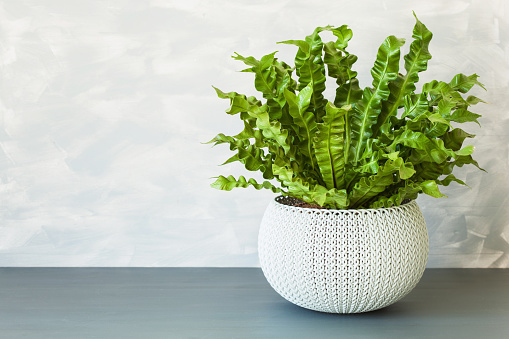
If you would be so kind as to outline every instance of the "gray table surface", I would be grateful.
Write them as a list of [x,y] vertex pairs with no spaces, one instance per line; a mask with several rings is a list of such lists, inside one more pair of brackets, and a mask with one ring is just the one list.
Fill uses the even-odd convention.
[[270,288],[260,269],[255,268],[0,268],[0,338],[243,338],[462,338],[509,339],[509,269],[427,269],[416,289],[399,302],[381,310],[362,314],[344,315],[321,313],[304,309],[287,302]]

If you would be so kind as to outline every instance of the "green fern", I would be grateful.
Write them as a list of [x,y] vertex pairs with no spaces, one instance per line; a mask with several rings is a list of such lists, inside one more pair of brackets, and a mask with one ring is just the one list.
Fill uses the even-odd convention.
[[[436,197],[443,197],[438,185],[447,186],[452,182],[467,185],[452,174],[454,167],[469,164],[480,167],[472,157],[473,146],[462,147],[464,140],[475,136],[459,128],[453,128],[452,123],[478,122],[480,115],[470,111],[470,107],[484,101],[474,96],[462,97],[475,85],[483,87],[476,74],[470,75],[458,74],[449,82],[434,80],[423,85],[422,93],[415,92],[420,72],[424,72],[431,57],[428,49],[433,34],[416,18],[410,48],[404,59],[405,74],[400,73],[399,66],[404,40],[391,35],[380,45],[372,71],[372,87],[360,88],[356,72],[351,68],[358,58],[346,50],[353,33],[346,25],[335,28],[331,26],[319,27],[303,40],[288,40],[280,43],[298,46],[294,67],[279,61],[273,52],[259,59],[234,54],[233,58],[249,66],[244,72],[254,73],[256,90],[260,92],[264,101],[233,92],[225,93],[215,88],[219,97],[230,101],[227,114],[239,115],[244,124],[244,130],[234,136],[219,134],[209,142],[215,144],[227,144],[234,153],[224,164],[239,161],[250,171],[260,171],[266,181],[259,183],[252,179],[219,176],[211,187],[223,190],[250,186],[294,197],[314,205],[337,209],[358,208],[375,208],[397,206],[421,193]],[[323,97],[326,76],[334,78],[337,84],[336,95],[332,102]],[[337,41],[322,42],[320,32],[331,31]]]

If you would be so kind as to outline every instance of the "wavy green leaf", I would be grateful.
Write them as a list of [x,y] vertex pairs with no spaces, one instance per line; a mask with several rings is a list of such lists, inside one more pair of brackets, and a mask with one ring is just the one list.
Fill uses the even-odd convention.
[[388,174],[381,171],[376,174],[368,177],[362,177],[354,186],[352,190],[349,195],[350,205],[351,208],[362,208],[362,202],[370,199],[385,191],[386,187],[390,186],[393,182],[393,177],[392,173]]
[[[352,70],[352,66],[357,60],[357,56],[353,55],[346,51],[346,47],[348,46],[348,41],[352,38],[353,34],[351,30],[345,25],[338,28],[332,29],[333,34],[337,37],[337,39],[330,48],[332,51],[336,49],[344,55],[340,58],[336,58],[327,64],[329,68],[336,68],[339,72],[336,74],[328,74],[332,77],[337,78],[336,82],[338,86],[334,103],[338,108],[356,102],[362,98],[362,91],[359,86],[359,82],[356,78],[357,72]],[[327,51],[324,52],[327,56]]]
[[310,203],[314,203],[310,196],[310,192],[309,183],[305,183],[301,178],[294,176],[294,171],[286,166],[279,166],[275,163],[273,166],[273,172],[276,178],[281,184],[283,187],[287,188],[288,192],[294,196],[296,196],[305,201]]
[[335,28],[331,28],[331,31],[333,34],[337,39],[335,43],[336,48],[341,49],[339,50],[345,51],[346,47],[348,46],[348,42],[352,39],[353,35],[353,33],[351,29],[349,29],[347,25],[342,25],[342,26]]
[[461,180],[456,178],[453,174],[450,174],[443,179],[441,180],[437,180],[437,183],[444,186],[448,186],[453,181],[459,184],[469,187],[466,183]]
[[325,206],[329,208],[340,209],[344,209],[348,207],[348,199],[346,189],[338,190],[334,188],[328,189],[320,185],[315,185],[310,193],[310,197],[313,202],[321,206]]
[[284,151],[286,153],[290,152],[290,146],[287,141],[288,135],[288,131],[281,128],[281,124],[279,122],[271,121],[270,122],[269,115],[266,111],[260,110],[255,110],[248,112],[252,117],[256,118],[256,126],[261,130],[264,137],[268,139],[272,140],[280,146]]
[[270,146],[269,145],[265,139],[262,132],[259,130],[252,127],[248,122],[244,121],[244,130],[238,134],[232,137],[238,140],[246,140],[253,139],[254,141],[254,145],[259,148],[266,147]]
[[423,93],[419,95],[407,95],[404,99],[404,111],[401,118],[407,118],[411,120],[417,118],[421,115],[429,112],[429,103],[426,97],[426,93]]
[[439,191],[437,182],[434,180],[428,180],[421,183],[420,182],[420,186],[425,194],[429,195],[436,198],[444,197],[448,197]]
[[478,124],[480,123],[476,120],[481,116],[471,112],[466,108],[469,104],[462,96],[447,84],[446,85],[442,84],[440,94],[438,97],[440,99],[437,104],[437,112],[445,119],[449,121],[453,121],[462,123],[465,122],[475,122]]
[[[428,110],[423,111],[418,113],[416,117],[412,119],[407,120],[405,125],[403,129],[411,130],[417,132],[422,132],[427,138],[434,139],[443,136],[451,127],[449,120],[445,118],[437,112],[433,112]],[[396,135],[397,133],[400,131],[396,131]]]
[[443,115],[450,113],[449,107],[451,109],[456,107],[463,108],[472,104],[479,102],[476,97],[470,97],[465,100],[460,93],[467,93],[475,84],[485,89],[484,85],[477,81],[478,75],[474,74],[470,76],[467,76],[463,74],[458,74],[448,83],[434,80],[423,85],[423,93],[429,94],[431,98],[431,105],[436,106],[441,100],[445,111],[440,113]]
[[470,155],[472,154],[474,150],[474,146],[473,145],[469,145],[455,152],[455,158],[457,158],[459,156],[465,156]]
[[227,160],[223,165],[236,161],[238,161],[243,164],[246,169],[250,171],[262,171],[264,179],[270,179],[274,178],[272,171],[272,160],[270,157],[266,157],[263,150],[259,149],[252,145],[245,148],[239,148],[236,154]]
[[301,178],[297,177],[293,171],[287,167],[281,167],[274,164],[274,173],[276,176],[277,180],[281,182],[281,185],[287,189],[289,195],[294,196],[308,203],[333,208],[342,209],[348,207],[348,197],[345,189],[339,190],[334,188],[330,189],[318,184],[311,184],[308,182],[304,182]]
[[404,56],[405,64],[406,74],[397,78],[393,81],[389,83],[390,94],[384,103],[384,107],[378,119],[374,134],[375,138],[378,134],[377,131],[380,131],[381,126],[385,124],[391,116],[396,116],[398,108],[402,105],[406,96],[412,93],[416,90],[415,84],[419,81],[418,73],[426,70],[428,61],[432,58],[428,48],[433,35],[417,17],[414,12],[416,23],[414,27],[412,36],[414,39],[410,46],[410,50],[408,54]]
[[349,196],[351,208],[364,208],[365,204],[381,193],[385,192],[387,188],[395,183],[398,183],[401,179],[405,180],[413,176],[415,172],[411,163],[405,161],[399,156],[399,152],[394,152],[388,155],[387,154],[388,159],[383,166],[381,166],[376,174],[361,178],[353,187]]
[[214,183],[211,184],[211,187],[221,190],[230,191],[234,188],[240,187],[241,188],[246,188],[251,186],[258,190],[262,189],[270,189],[274,193],[279,193],[284,192],[280,188],[276,187],[269,182],[265,181],[259,185],[253,178],[246,180],[244,176],[240,176],[238,180],[231,175],[225,177],[221,175],[217,179]]
[[290,146],[287,141],[288,137],[288,131],[282,128],[280,122],[276,121],[271,121],[267,109],[267,105],[260,105],[260,103],[253,98],[248,98],[244,95],[233,92],[228,93],[224,93],[217,89],[216,90],[221,97],[230,98],[231,103],[230,108],[226,113],[233,114],[241,113],[241,119],[251,124],[251,121],[261,131],[264,138],[272,141],[284,150],[287,154],[290,150]]
[[299,79],[298,91],[301,91],[311,83],[313,90],[309,108],[313,111],[316,116],[318,121],[323,117],[325,104],[327,102],[323,96],[323,92],[325,89],[325,68],[322,56],[323,43],[319,35],[319,33],[325,30],[331,30],[332,26],[317,27],[312,34],[306,37],[305,40],[291,40],[279,42],[279,43],[297,45],[299,48],[295,58],[296,73]]
[[[226,99],[230,99],[230,107],[226,112],[229,114],[241,114],[241,119],[248,123],[250,125],[252,124],[260,130],[265,140],[259,139],[259,135],[254,135],[258,139],[258,143],[269,141],[273,142],[284,150],[285,153],[290,152],[290,146],[287,141],[288,137],[288,131],[282,127],[280,122],[276,121],[271,121],[266,104],[262,105],[260,101],[253,97],[248,97],[235,92],[225,93],[214,87],[219,97]],[[246,131],[246,127],[243,133],[249,133],[249,130]]]
[[452,150],[448,149],[444,146],[443,141],[439,139],[431,139],[427,137],[424,133],[419,132],[415,132],[411,130],[406,130],[398,135],[395,139],[393,143],[390,148],[395,150],[397,145],[399,144],[422,151],[424,152],[429,159],[436,163],[441,163],[445,161],[449,158],[455,156],[455,154]]
[[[207,143],[214,143],[213,147],[219,144],[228,143],[231,151],[238,151],[221,165],[225,165],[237,161],[241,162],[248,171],[261,171],[265,179],[273,179],[272,168],[272,160],[270,156],[266,156],[263,150],[255,145],[251,145],[247,139],[238,139],[235,137],[227,136],[223,134],[219,134]],[[250,126],[247,123],[246,126]],[[245,131],[241,133],[242,135]]]
[[449,82],[449,86],[453,89],[462,93],[466,93],[475,85],[477,85],[484,89],[486,89],[483,84],[476,80],[480,77],[476,74],[475,74],[468,76],[465,75],[460,73],[460,74],[455,75],[453,79]]
[[458,92],[447,83],[446,82],[434,80],[430,82],[423,85],[422,93],[430,96],[429,105],[432,106],[437,106],[438,109],[441,115],[445,116],[449,114],[453,108],[459,105],[467,105],[468,103],[463,98],[459,92]]
[[343,188],[344,184],[344,169],[345,165],[344,158],[344,123],[345,125],[344,115],[350,110],[350,106],[339,108],[335,107],[332,103],[328,102],[326,109],[326,114],[324,118],[324,122],[317,124],[317,132],[313,144],[316,160],[318,165],[327,189],[336,188]]
[[463,143],[466,138],[472,138],[476,136],[472,134],[470,134],[459,128],[456,128],[444,134],[443,138],[444,142],[444,146],[455,151],[456,151],[460,150]]
[[418,183],[430,180],[434,180],[437,181],[439,177],[443,175],[446,171],[446,169],[449,164],[450,163],[446,162],[439,164],[432,162],[425,161],[418,164],[414,164],[414,168],[416,172],[412,180]]
[[[377,140],[368,139],[365,149],[360,161],[351,169],[357,173],[368,174],[375,174],[378,172],[380,163],[385,156],[386,158],[386,154],[383,149],[381,149],[379,144]],[[345,156],[346,159],[346,153]]]
[[338,69],[337,73],[329,74],[332,77],[337,78],[336,82],[338,86],[336,90],[336,96],[334,102],[334,104],[338,107],[346,106],[358,101],[362,98],[362,90],[360,89],[358,79],[356,78],[357,72],[352,70],[352,65],[357,61],[357,57],[352,54],[348,54],[345,50],[345,56],[338,60],[334,60],[338,64],[328,64],[329,68],[334,67]]
[[260,61],[251,56],[245,57],[237,53],[231,58],[244,62],[247,65],[252,67],[246,70],[255,73],[255,87],[257,90],[270,98],[272,98],[274,88],[276,84],[276,74],[275,70],[273,66],[274,61],[276,52],[263,56]]
[[[277,95],[274,96],[274,100],[277,101],[282,108],[285,106],[286,100],[284,96],[284,89],[286,88],[292,91],[295,91],[298,85],[296,81],[292,78],[292,74],[294,69],[285,63],[283,62],[275,62],[274,65],[276,73],[276,82],[275,91]],[[284,116],[280,118],[284,120]]]
[[375,200],[369,204],[369,208],[380,208],[384,207],[387,208],[395,206],[399,206],[405,200],[410,199],[412,200],[417,198],[418,193],[422,191],[422,189],[419,184],[409,180],[405,181],[403,186],[396,187],[393,191],[389,191],[385,193],[389,196],[377,196]]
[[230,106],[225,112],[230,115],[235,115],[240,113],[240,118],[245,121],[251,123],[255,123],[248,113],[248,110],[254,106],[262,107],[262,103],[254,97],[248,97],[242,94],[237,93],[233,92],[226,93],[213,86],[212,86],[216,92],[219,98],[226,99],[230,99]]
[[344,209],[348,208],[349,204],[348,195],[346,189],[336,190],[338,189],[331,189],[329,194],[327,197],[326,202],[332,206],[336,209]]
[[351,66],[356,62],[357,58],[356,56],[347,52],[346,48],[348,45],[348,41],[352,38],[353,34],[351,30],[345,24],[341,27],[330,29],[337,38],[335,42],[329,42],[324,44],[324,62],[328,68],[328,74],[329,76],[337,79],[336,83],[340,86],[345,84],[348,81],[356,76],[357,72],[351,70]]
[[336,96],[334,102],[335,106],[341,107],[346,105],[350,105],[357,102],[362,99],[363,92],[360,88],[358,79],[352,77],[349,81],[339,86],[336,91]]
[[213,143],[214,145],[213,146],[220,144],[228,143],[230,146],[230,150],[235,150],[239,148],[240,147],[244,147],[250,144],[249,143],[249,142],[245,140],[238,140],[233,137],[224,135],[225,134],[221,133],[217,135],[214,138],[209,141],[204,143],[205,144],[209,144]]
[[448,163],[448,167],[444,171],[444,173],[452,173],[453,167],[456,166],[461,167],[465,165],[466,164],[471,164],[475,166],[479,169],[485,172],[486,172],[486,170],[480,167],[476,160],[473,159],[471,155],[468,155],[464,156],[459,156],[455,157],[454,161]]
[[386,162],[385,169],[389,164],[391,169],[397,169],[399,173],[399,177],[404,180],[408,179],[413,176],[416,172],[413,167],[413,164],[407,161],[400,157],[400,151],[395,152],[384,155],[386,157],[391,161],[387,164]]
[[313,154],[312,151],[312,139],[317,129],[315,117],[308,109],[313,91],[312,83],[304,88],[296,95],[288,90],[286,88],[284,93],[289,107],[289,113],[292,117],[295,125],[299,127],[300,131],[299,135],[298,135],[303,146],[303,149],[308,157],[311,158]]
[[[350,105],[355,102],[359,101],[362,97],[362,90],[360,89],[358,79],[356,80],[357,72],[352,70],[352,66],[357,60],[357,56],[353,55],[345,50],[348,45],[348,41],[352,38],[353,34],[351,30],[345,25],[332,29],[333,34],[337,37],[337,41],[324,44],[324,62],[328,65],[329,76],[336,78],[337,88],[334,103],[335,107],[341,107]],[[345,163],[348,163],[350,148],[351,133],[348,113],[345,116]]]
[[480,127],[480,123],[477,119],[481,117],[481,115],[471,112],[464,108],[460,108],[460,109],[455,110],[450,116],[449,120],[452,121],[461,123],[468,122],[474,122],[478,124]]
[[[269,108],[269,116],[273,119],[281,119],[283,113],[282,108],[285,103],[280,101],[283,99],[282,92],[283,88],[292,85],[291,78],[291,69],[285,67],[286,64],[279,63],[275,57],[276,52],[272,53],[264,56],[259,60],[251,56],[245,57],[237,53],[231,58],[244,62],[247,65],[252,67],[244,70],[244,72],[250,72],[255,74],[255,88],[262,93],[264,98],[267,100],[266,104]],[[281,81],[281,77],[284,78],[285,81]]]
[[342,52],[336,48],[335,43],[331,41],[324,44],[323,48],[324,50],[324,56],[323,61],[327,66],[328,76],[338,79],[338,82],[343,83],[345,82],[344,77],[344,72],[342,64],[342,61],[344,57]]
[[430,138],[436,138],[444,135],[452,127],[449,122],[449,121],[444,118],[438,113],[431,113],[433,114],[428,114],[426,118],[426,122],[424,130],[424,134]]
[[366,88],[363,93],[363,96],[361,101],[353,105],[352,113],[350,118],[351,134],[350,146],[353,154],[352,160],[354,163],[359,161],[367,141],[373,133],[372,126],[376,123],[381,110],[381,100],[387,100],[389,93],[389,89],[388,85],[389,81],[395,80],[398,74],[399,66],[400,48],[404,43],[404,39],[399,39],[393,36],[389,36],[379,48],[374,66],[371,71],[373,78],[373,89]]
[[468,96],[466,100],[469,106],[478,104],[479,103],[488,103],[477,97],[471,95],[469,96]]

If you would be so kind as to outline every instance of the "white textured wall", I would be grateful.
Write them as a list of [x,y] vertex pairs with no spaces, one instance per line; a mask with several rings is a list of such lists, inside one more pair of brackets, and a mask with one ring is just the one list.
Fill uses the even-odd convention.
[[259,57],[277,49],[281,59],[292,58],[294,47],[275,45],[276,41],[304,37],[317,26],[347,24],[355,31],[350,50],[361,58],[357,64],[362,86],[369,85],[369,72],[379,45],[390,33],[410,40],[413,23],[412,9],[435,35],[431,47],[432,59],[422,80],[449,80],[455,73],[479,73],[489,92],[475,91],[492,104],[475,107],[484,117],[482,130],[471,124],[477,150],[476,158],[489,174],[463,167],[457,176],[468,181],[472,189],[455,186],[445,189],[448,199],[419,198],[431,234],[430,267],[509,267],[509,210],[508,185],[509,127],[507,95],[509,88],[509,1],[454,0],[412,1],[293,1],[281,0],[259,1],[118,1],[14,0],[0,2],[0,266],[257,266],[256,244],[259,220],[272,193],[244,189],[224,193],[209,188],[210,177],[221,174],[245,174],[239,166],[216,167],[230,155],[226,148],[201,145],[219,132],[234,133],[242,130],[240,121],[223,113],[227,103],[216,98],[211,86],[253,94],[251,75],[235,72],[243,67],[229,57],[234,51]]

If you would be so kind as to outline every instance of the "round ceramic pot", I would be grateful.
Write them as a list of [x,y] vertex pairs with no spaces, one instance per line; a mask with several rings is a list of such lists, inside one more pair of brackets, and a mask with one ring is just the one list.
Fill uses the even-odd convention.
[[259,236],[259,255],[261,267],[266,278],[270,284],[282,297],[299,306],[313,310],[331,313],[357,313],[371,311],[385,307],[401,299],[415,287],[424,272],[428,256],[428,234],[424,218],[416,202],[412,201],[397,207],[374,209],[346,210],[335,210],[304,208],[291,206],[292,198],[279,196],[269,204],[262,221]]

